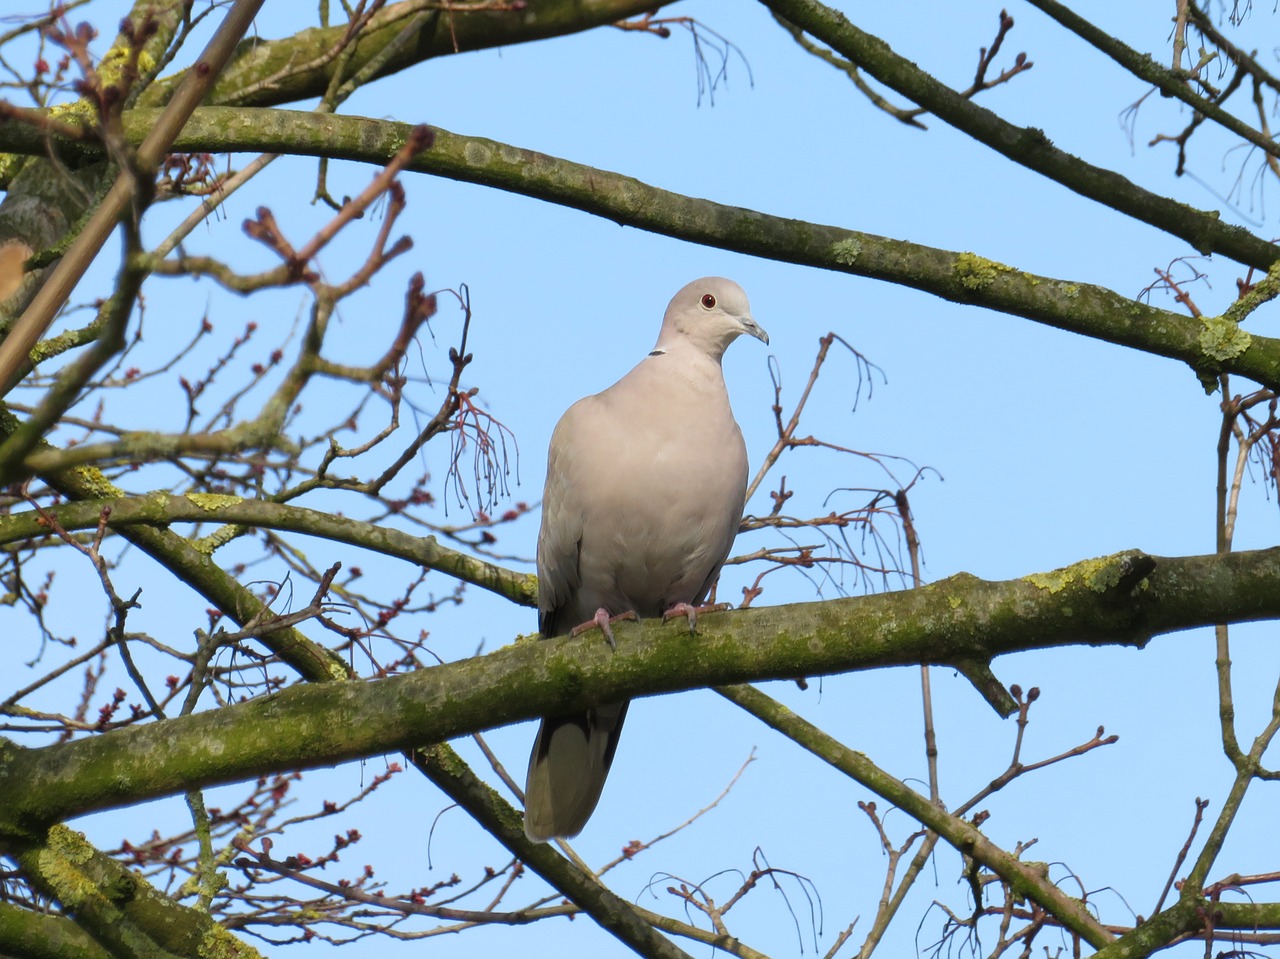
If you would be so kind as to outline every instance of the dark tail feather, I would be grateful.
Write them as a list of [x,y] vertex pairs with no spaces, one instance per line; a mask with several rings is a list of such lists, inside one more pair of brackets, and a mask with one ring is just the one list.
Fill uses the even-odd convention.
[[599,707],[578,715],[543,718],[531,755],[526,783],[524,831],[530,840],[538,842],[575,836],[581,831],[597,804],[613,759],[628,702]]

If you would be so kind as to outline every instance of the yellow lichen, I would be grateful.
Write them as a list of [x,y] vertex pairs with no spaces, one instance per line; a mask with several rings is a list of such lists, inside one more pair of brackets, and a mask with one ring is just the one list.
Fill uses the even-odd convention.
[[984,288],[994,282],[1001,272],[1013,272],[1012,268],[1004,264],[987,259],[971,252],[962,252],[957,255],[955,270],[961,284],[967,289],[976,291]]
[[198,956],[202,959],[248,959],[261,956],[260,952],[236,937],[223,927],[212,922],[205,930],[197,951]]
[[13,154],[0,154],[0,187],[7,188],[20,171],[23,165],[29,158],[23,155]]
[[49,830],[46,846],[38,852],[39,869],[42,877],[51,887],[58,900],[69,910],[73,912],[98,899],[100,906],[110,909],[92,880],[78,867],[92,858],[92,851],[82,834],[61,825],[56,825]]
[[1043,573],[1035,573],[1024,576],[1023,580],[1040,589],[1045,590],[1052,594],[1058,593],[1072,582],[1073,578],[1070,567]]
[[76,467],[73,471],[80,481],[82,487],[98,498],[118,497],[123,495],[123,491],[108,480],[102,472],[95,467]]
[[[123,85],[126,67],[132,53],[126,45],[122,44],[111,48],[102,59],[96,72],[102,86]],[[49,109],[49,116],[72,125],[80,124],[91,127],[98,123],[97,108],[86,98],[82,97],[72,102],[55,105]],[[7,187],[28,157],[15,154],[0,154],[0,186]],[[144,49],[138,52],[136,68],[140,75],[150,74],[156,64],[155,58]]]
[[1084,560],[1070,566],[1043,573],[1036,573],[1024,576],[1023,580],[1054,595],[1073,584],[1078,583],[1095,592],[1105,592],[1115,587],[1124,576],[1124,565],[1116,555]]
[[88,843],[83,834],[60,824],[50,828],[47,837],[49,851],[65,858],[70,862],[77,864],[82,864],[92,859],[92,848]]
[[202,510],[211,511],[224,507],[237,505],[243,501],[242,497],[226,494],[190,492],[185,494],[186,498]]

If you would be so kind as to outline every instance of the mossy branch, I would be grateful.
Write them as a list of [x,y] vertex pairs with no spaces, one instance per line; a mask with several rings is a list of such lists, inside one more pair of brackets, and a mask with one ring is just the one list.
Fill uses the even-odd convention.
[[1238,226],[1222,222],[1216,212],[1205,212],[1143,189],[1114,171],[1097,167],[1054,146],[1042,129],[1017,127],[991,111],[966,98],[891,49],[884,41],[857,28],[841,13],[815,0],[761,0],[771,11],[825,43],[874,78],[909,99],[957,129],[1009,159],[1067,187],[1071,191],[1181,238],[1202,254],[1221,253],[1236,261],[1266,271],[1280,258],[1280,248]]
[[[557,712],[576,711],[604,702],[706,686],[835,673],[893,665],[984,660],[1009,652],[1077,644],[1143,646],[1153,635],[1202,625],[1280,617],[1280,549],[1162,560],[1132,551],[1079,563],[1064,569],[1005,582],[987,582],[965,573],[916,590],[742,611],[705,619],[691,657],[689,635],[676,624],[644,623],[619,629],[617,651],[587,637],[516,643],[493,653],[371,683],[342,682],[303,686],[230,707],[12,754],[0,779],[0,831],[10,835],[70,816],[280,770],[328,765]],[[1152,571],[1138,580],[1133,575],[1153,562]]]
[[110,953],[72,920],[58,916],[40,913],[8,903],[0,902],[0,955],[11,956],[15,959],[113,959]]
[[[839,227],[780,217],[663,190],[626,176],[482,138],[462,136],[434,127],[435,142],[412,162],[408,169],[506,190],[574,208],[627,225],[705,245],[882,280],[918,289],[954,302],[982,306],[1102,340],[1183,361],[1204,378],[1231,372],[1280,390],[1280,339],[1253,335],[1242,348],[1225,351],[1205,345],[1201,320],[1141,303],[1100,286],[1036,275],[968,252],[949,251]],[[402,147],[413,127],[397,122],[283,110],[203,108],[196,112],[174,145],[178,150],[223,152],[231,150],[302,154],[383,164]],[[0,150],[41,152],[48,144],[22,125],[0,126]],[[126,135],[138,139],[155,119],[154,111],[132,111],[125,116]],[[83,152],[83,145],[66,144],[64,149]]]
[[[182,957],[188,959],[217,955],[226,959],[260,959],[261,954],[229,933],[206,913],[184,907],[148,884],[128,868],[91,846],[83,835],[59,824],[25,842],[7,848],[25,874],[41,892],[60,903],[112,956]],[[77,950],[87,957],[94,953]],[[72,936],[69,944],[78,945]]]
[[[674,0],[537,0],[522,10],[422,10],[420,4],[389,3],[356,39],[353,53],[340,68],[348,75],[359,72],[376,59],[384,60],[370,79],[390,75],[432,58],[574,34],[658,9]],[[278,40],[256,40],[242,44],[237,56],[210,92],[209,103],[266,106],[300,101],[324,95],[339,65],[329,53],[341,44],[346,24],[308,29]],[[185,75],[186,71],[153,83],[140,99],[139,105],[156,106],[164,104]],[[406,27],[412,32],[408,43],[399,38]],[[388,48],[393,48],[392,56],[384,56]]]
[[1245,123],[1215,102],[1197,94],[1188,82],[1188,75],[1184,72],[1176,72],[1165,67],[1149,55],[1135,50],[1056,0],[1028,0],[1029,3],[1093,46],[1136,77],[1155,87],[1165,96],[1179,99],[1252,145],[1275,157],[1280,158],[1280,144]]
[[[676,959],[688,958],[644,922],[637,922],[637,909],[613,893],[597,879],[544,844],[534,844],[525,838],[518,814],[474,774],[449,746],[440,743],[427,750],[416,750],[407,755],[411,763],[524,862],[614,936],[640,954]],[[178,534],[166,528],[124,524],[119,533],[241,625],[262,612],[264,604],[241,583]],[[347,665],[324,647],[312,642],[296,628],[284,627],[260,637],[261,641],[301,676],[312,683],[333,684],[352,678]],[[94,469],[82,468],[45,476],[46,481],[67,496],[79,500],[106,497],[117,503],[127,498]],[[400,534],[383,530],[380,541],[397,542]],[[205,498],[205,505],[218,509],[231,509],[230,503],[219,506]],[[418,540],[419,550],[428,541]]]

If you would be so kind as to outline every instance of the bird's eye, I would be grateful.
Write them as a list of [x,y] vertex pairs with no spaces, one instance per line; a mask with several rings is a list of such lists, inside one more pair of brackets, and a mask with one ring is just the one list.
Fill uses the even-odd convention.
[[714,308],[717,303],[716,297],[710,293],[705,293],[701,299],[701,303],[704,308],[709,310]]

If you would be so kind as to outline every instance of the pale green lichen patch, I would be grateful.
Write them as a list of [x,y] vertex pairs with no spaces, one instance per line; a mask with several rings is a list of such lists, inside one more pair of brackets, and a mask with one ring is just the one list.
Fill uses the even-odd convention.
[[1206,356],[1218,362],[1224,362],[1238,357],[1250,347],[1252,337],[1248,332],[1243,330],[1234,322],[1223,317],[1206,317],[1201,319],[1202,328],[1199,338],[1199,346]]
[[465,162],[471,167],[484,168],[489,165],[492,154],[491,150],[483,144],[472,141],[468,141],[464,146],[463,154]]
[[836,262],[845,266],[851,266],[855,263],[861,252],[861,242],[855,238],[850,237],[837,242],[832,245],[832,255]]
[[1036,573],[1023,577],[1023,581],[1052,594],[1056,594],[1071,585],[1078,583],[1095,592],[1106,592],[1119,584],[1124,574],[1124,565],[1117,555],[1084,560],[1071,566],[1044,573]]
[[971,252],[962,252],[957,255],[955,271],[960,282],[966,289],[977,291],[989,286],[1002,273],[1013,272],[1013,268],[1001,263],[987,259]]
[[188,500],[201,509],[208,511],[212,511],[223,507],[236,505],[242,502],[242,497],[228,494],[204,493],[192,492],[185,495]]
[[1123,577],[1125,569],[1121,561],[1116,557],[1104,557],[1077,563],[1074,567],[1081,570],[1083,580],[1086,587],[1095,592],[1106,592],[1117,586]]

